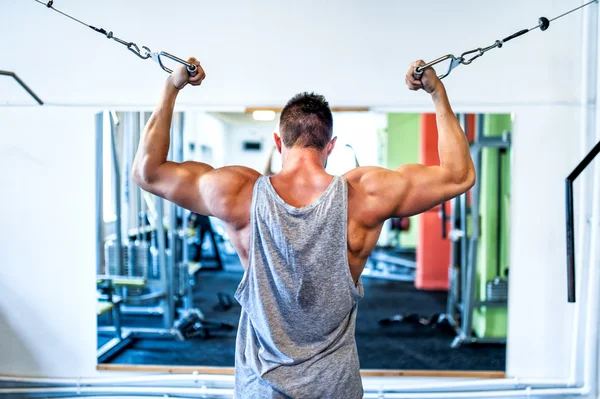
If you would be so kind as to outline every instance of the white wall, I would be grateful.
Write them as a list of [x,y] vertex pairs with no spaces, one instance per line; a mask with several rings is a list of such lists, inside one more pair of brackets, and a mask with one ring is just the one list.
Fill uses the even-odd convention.
[[[577,0],[520,2],[515,0],[482,4],[474,0],[422,2],[372,1],[365,0],[293,3],[276,2],[156,1],[102,2],[63,0],[56,6],[96,25],[112,29],[117,36],[185,56],[193,53],[203,61],[209,77],[200,89],[184,91],[181,103],[209,106],[281,105],[295,92],[314,89],[326,95],[332,105],[362,105],[403,110],[431,110],[427,96],[408,92],[402,85],[407,63],[419,57],[426,59],[487,44],[514,31],[534,25],[540,15],[554,16],[581,3]],[[0,108],[0,182],[3,188],[0,293],[0,374],[83,376],[95,373],[94,273],[94,159],[93,108],[17,108]],[[513,189],[513,261],[510,290],[508,372],[511,376],[567,377],[572,313],[565,300],[562,180],[581,155],[579,149],[581,14],[574,14],[553,24],[547,32],[535,31],[486,55],[471,66],[458,68],[446,82],[456,110],[515,111]],[[0,0],[0,66],[17,72],[46,102],[73,104],[151,105],[155,100],[165,75],[149,62],[139,60],[124,49],[31,1]],[[50,232],[36,242],[29,238],[38,219],[37,212]],[[0,103],[22,104],[29,101],[10,91],[0,91]]]
[[[354,160],[352,152],[349,148],[343,148],[347,144],[351,145],[361,166],[380,166],[378,160],[378,149],[379,145],[377,131],[380,128],[385,128],[387,124],[387,118],[385,114],[375,113],[334,113],[334,134],[337,138],[335,153],[336,149],[343,159],[341,163],[354,167]],[[345,173],[349,169],[345,169],[341,173]],[[331,156],[337,156],[333,152]]]
[[[352,145],[361,165],[377,165],[377,151],[378,147],[377,128],[382,126],[385,122],[384,114],[362,113],[334,113],[334,135],[338,138],[335,148],[328,161],[327,172],[336,175],[340,175],[355,167],[354,155],[352,151],[346,144]],[[264,122],[253,124],[244,124],[226,125],[225,153],[225,164],[232,165],[243,165],[254,169],[263,172],[271,149],[274,144],[273,133],[277,129],[275,120],[272,125]],[[281,155],[276,152],[273,157],[271,170],[276,173],[281,169]],[[247,141],[252,142],[258,142],[262,144],[261,150],[244,150],[242,144]]]
[[[227,125],[225,144],[225,164],[230,165],[243,165],[254,169],[262,173],[264,171],[268,156],[274,143],[273,138],[273,133],[276,129],[276,122],[271,126],[265,123],[245,125]],[[257,142],[261,143],[261,150],[244,150],[243,145],[245,141],[252,142]],[[280,155],[276,154],[275,158],[280,159]]]
[[[184,150],[184,159],[205,162],[212,162],[213,167],[219,167],[225,165],[225,149],[226,127],[224,123],[215,117],[204,112],[189,112],[185,114],[184,140],[186,144]],[[202,146],[210,148],[212,152],[212,160],[203,159],[201,151]],[[194,143],[195,149],[193,153],[189,149],[190,143]]]
[[571,349],[570,343],[573,332],[573,316],[574,304],[567,304],[564,178],[569,174],[580,159],[578,152],[580,143],[579,131],[580,125],[579,113],[575,107],[554,106],[525,109],[515,108],[512,142],[511,231],[511,251],[507,361],[507,371],[512,376],[536,378],[568,378],[570,369]]
[[2,192],[0,215],[2,226],[0,232],[0,374],[13,375],[72,376],[93,374],[96,362],[95,303],[95,221],[94,112],[87,110],[47,108],[0,108],[0,185]]
[[[534,26],[541,15],[553,16],[582,3],[578,0],[548,1],[544,0],[488,2],[484,5],[476,0],[414,2],[354,0],[311,1],[290,3],[275,0],[249,1],[181,0],[167,2],[158,0],[104,1],[61,0],[54,5],[92,25],[112,30],[117,37],[185,57],[194,55],[204,63],[208,77],[199,90],[185,90],[182,103],[210,105],[281,105],[292,95],[303,90],[315,90],[326,95],[332,105],[365,105],[378,106],[428,104],[428,100],[404,89],[404,74],[409,63],[419,58],[431,60],[449,52],[458,53],[489,44],[521,29]],[[152,61],[142,61],[123,47],[33,1],[0,0],[0,40],[2,69],[16,71],[46,102],[76,104],[153,104],[165,75]],[[471,66],[458,69],[447,82],[456,103],[472,104],[577,103],[580,87],[574,83],[579,73],[581,13],[577,13],[553,24],[546,32],[534,31],[487,54]],[[0,102],[19,103],[24,100],[3,97]]]

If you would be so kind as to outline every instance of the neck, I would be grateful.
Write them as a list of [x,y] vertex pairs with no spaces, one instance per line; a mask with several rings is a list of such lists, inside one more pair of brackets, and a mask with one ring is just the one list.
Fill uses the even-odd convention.
[[324,171],[326,160],[326,156],[324,156],[323,152],[310,148],[303,148],[301,149],[285,149],[282,153],[282,168],[281,172],[293,173],[299,171]]

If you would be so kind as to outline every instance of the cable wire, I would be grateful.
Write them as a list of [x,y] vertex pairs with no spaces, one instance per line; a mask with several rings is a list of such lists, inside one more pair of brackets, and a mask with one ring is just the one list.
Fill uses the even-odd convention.
[[[440,79],[447,77],[458,65],[469,65],[476,59],[484,55],[486,52],[495,48],[501,48],[504,43],[521,36],[538,28],[543,31],[547,30],[551,22],[557,20],[578,10],[597,2],[599,0],[593,0],[573,9],[551,19],[540,17],[536,26],[529,29],[523,29],[501,40],[497,40],[494,44],[484,48],[478,48],[464,52],[459,57],[449,54],[441,57],[422,66],[416,67],[414,74],[415,78],[420,79],[424,69],[428,68],[447,60],[450,60],[450,64],[448,70],[445,74],[439,76]],[[465,58],[465,56],[473,54],[476,54],[470,58]]]
[[53,2],[51,2],[45,3],[39,0],[33,0],[35,1],[46,6],[46,7],[50,8],[55,11],[79,23],[87,27],[91,27],[89,25],[76,18],[73,17],[53,7]]
[[178,57],[163,51],[154,54],[148,47],[142,45],[141,50],[136,43],[123,40],[113,35],[113,31],[107,31],[102,28],[98,28],[88,24],[66,13],[59,10],[54,7],[54,0],[48,0],[48,2],[44,2],[39,0],[33,0],[38,3],[44,5],[48,8],[101,34],[105,36],[105,37],[125,46],[130,51],[140,58],[145,59],[151,58],[157,62],[161,68],[168,73],[172,73],[172,70],[163,64],[162,57],[167,58],[185,66],[190,74],[191,76],[195,75],[197,68],[195,64],[192,64]]

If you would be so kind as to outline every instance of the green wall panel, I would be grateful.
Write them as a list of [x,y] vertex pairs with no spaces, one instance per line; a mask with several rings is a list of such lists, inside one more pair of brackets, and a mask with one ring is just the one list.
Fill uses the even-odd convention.
[[[387,150],[386,163],[385,167],[392,169],[396,169],[401,165],[409,163],[419,163],[419,126],[420,114],[394,113],[389,113],[387,123]],[[412,217],[410,231],[400,233],[400,242],[402,247],[409,248],[415,248],[417,244],[418,230],[417,217]]]
[[[502,200],[498,205],[498,149],[486,148],[482,150],[482,168],[478,178],[481,183],[480,209],[481,225],[481,233],[478,250],[477,264],[476,297],[484,300],[486,296],[486,283],[497,276],[497,255],[500,250],[500,263],[501,277],[505,277],[509,262],[510,198],[510,149],[504,153],[502,161]],[[477,337],[505,337],[507,329],[507,308],[482,308],[474,310],[473,327]],[[491,114],[485,116],[484,131],[484,136],[501,136],[504,131],[511,131],[511,114]],[[498,206],[502,206],[501,229],[501,243],[499,249],[497,244],[498,228]]]

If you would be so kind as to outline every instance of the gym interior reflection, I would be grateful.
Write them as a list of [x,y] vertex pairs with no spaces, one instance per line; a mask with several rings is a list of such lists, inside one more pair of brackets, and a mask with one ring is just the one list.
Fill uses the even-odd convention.
[[[363,274],[365,295],[359,306],[356,337],[362,369],[503,371],[505,366],[508,278],[510,251],[511,114],[462,114],[458,116],[469,139],[478,177],[476,186],[466,194],[415,217],[389,220]],[[131,180],[131,167],[141,132],[150,113],[106,111],[97,115],[97,276],[98,364],[125,364],[234,367],[235,337],[240,308],[233,296],[244,272],[219,220],[192,213],[140,190]],[[438,163],[435,114],[356,112],[335,112],[333,133],[339,139],[326,167],[330,174],[342,174],[357,166],[376,165],[394,169],[404,163]],[[281,166],[280,156],[274,149],[272,135],[278,120],[257,121],[251,113],[187,112],[174,114],[169,158],[175,161],[192,160],[206,162],[216,167],[234,164],[245,165],[266,174],[277,172]]]

